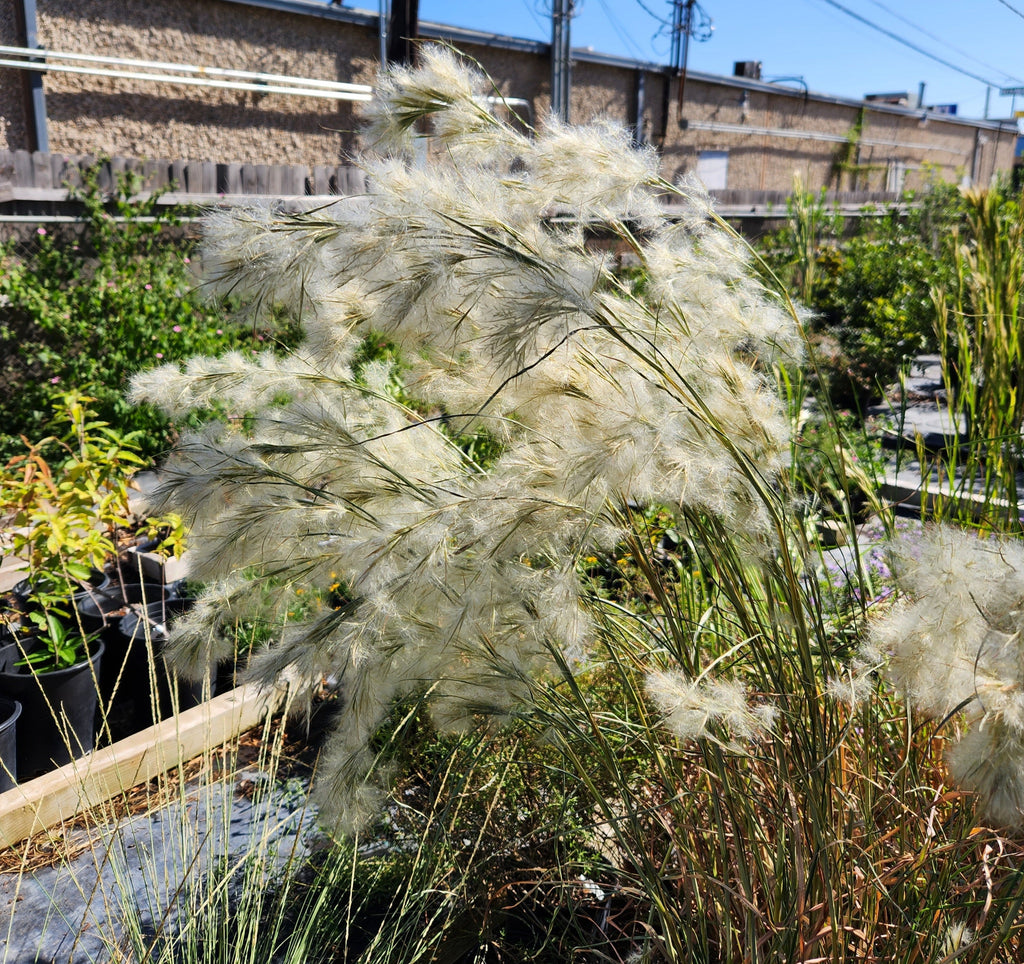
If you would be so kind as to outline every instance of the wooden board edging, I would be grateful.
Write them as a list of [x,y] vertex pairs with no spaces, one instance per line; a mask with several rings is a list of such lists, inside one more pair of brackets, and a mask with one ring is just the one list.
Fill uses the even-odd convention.
[[103,803],[120,793],[170,770],[252,728],[284,704],[287,688],[268,690],[256,684],[245,684],[109,746],[93,752],[60,768],[0,794],[0,847],[10,847],[32,835],[74,817],[79,813]]

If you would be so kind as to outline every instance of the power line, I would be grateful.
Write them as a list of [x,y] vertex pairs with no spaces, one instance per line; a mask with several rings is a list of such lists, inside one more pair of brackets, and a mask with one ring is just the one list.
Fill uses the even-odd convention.
[[869,0],[875,5],[891,16],[899,20],[913,29],[983,67],[1014,81],[1024,83],[1019,79],[1000,69],[980,60],[968,52],[949,43],[930,31],[908,19],[879,0]]
[[1012,12],[1023,19],[1024,19],[1024,14],[1005,0],[998,0],[1000,3]]
[[538,15],[539,11],[535,3],[532,8],[528,0],[521,0],[523,5],[540,30],[547,31],[547,25],[541,21]]
[[657,21],[663,26],[667,27],[671,25],[671,20],[656,13],[646,5],[643,0],[635,0],[644,12]]
[[956,65],[949,61],[937,55],[930,52],[897,34],[871,21],[835,0],[823,0],[828,4],[867,26],[883,34],[891,39],[923,56],[936,62],[954,71],[991,87],[1000,87],[1001,85],[995,83],[990,80]]
[[630,48],[639,59],[644,59],[644,53],[639,46],[622,26],[612,12],[605,0],[598,0],[606,18],[616,34],[626,47]]

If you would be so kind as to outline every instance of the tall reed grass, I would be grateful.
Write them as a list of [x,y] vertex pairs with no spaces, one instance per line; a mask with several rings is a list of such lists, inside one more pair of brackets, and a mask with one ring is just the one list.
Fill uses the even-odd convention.
[[1020,308],[1024,271],[1024,217],[1019,202],[994,189],[974,189],[964,192],[966,223],[953,239],[955,280],[951,288],[933,290],[949,415],[953,425],[962,428],[966,442],[950,455],[952,483],[960,495],[975,495],[974,505],[984,507],[986,515],[997,512],[986,524],[1019,529],[1021,431],[1024,426],[1024,346]]

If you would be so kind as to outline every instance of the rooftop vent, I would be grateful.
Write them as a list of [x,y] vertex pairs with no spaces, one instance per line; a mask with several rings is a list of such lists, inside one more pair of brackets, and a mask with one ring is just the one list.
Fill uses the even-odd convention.
[[762,62],[758,61],[742,61],[734,63],[734,76],[755,80],[761,80]]

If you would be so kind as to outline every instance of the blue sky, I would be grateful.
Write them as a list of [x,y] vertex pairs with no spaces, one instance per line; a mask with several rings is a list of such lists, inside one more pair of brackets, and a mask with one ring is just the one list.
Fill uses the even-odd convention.
[[[715,29],[707,41],[690,43],[689,65],[694,70],[731,75],[735,60],[761,60],[764,79],[799,77],[815,92],[858,98],[869,92],[916,91],[924,81],[926,104],[956,103],[962,116],[984,116],[987,80],[995,85],[990,98],[990,117],[1009,117],[1013,109],[1024,109],[1024,97],[1000,96],[998,87],[1024,86],[1024,0],[729,0],[700,0]],[[671,22],[671,0],[576,0],[577,12],[570,31],[573,45],[660,63],[669,62],[669,36],[659,19]],[[420,0],[420,19],[550,41],[550,0]],[[970,75],[936,62],[842,12],[840,5]],[[347,0],[347,5],[376,9],[371,0]]]

